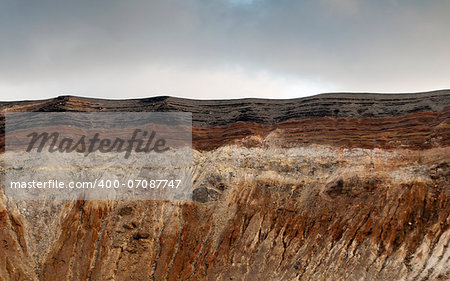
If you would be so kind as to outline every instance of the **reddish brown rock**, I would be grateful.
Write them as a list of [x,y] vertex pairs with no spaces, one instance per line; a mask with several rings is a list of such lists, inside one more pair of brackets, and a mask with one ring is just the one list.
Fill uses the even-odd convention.
[[164,97],[141,100],[111,101],[71,97],[64,97],[43,101],[5,103],[1,105],[3,111],[58,110],[115,111],[166,111],[177,110],[193,112],[193,145],[195,149],[194,202],[152,201],[116,201],[32,202],[6,201],[2,193],[0,200],[0,280],[448,280],[450,276],[450,166],[450,91],[405,95],[324,95],[287,101],[244,100],[226,101],[195,101]]

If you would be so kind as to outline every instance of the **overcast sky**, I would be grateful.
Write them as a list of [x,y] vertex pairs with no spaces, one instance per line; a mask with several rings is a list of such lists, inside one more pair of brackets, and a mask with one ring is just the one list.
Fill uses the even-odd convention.
[[109,98],[130,98],[163,95],[207,99],[250,97],[273,98],[292,98],[327,92],[414,92],[450,88],[450,1],[446,0],[304,0],[158,0],[154,1],[134,0],[67,1],[63,0],[0,0],[0,100],[40,99],[64,95],[74,95]]

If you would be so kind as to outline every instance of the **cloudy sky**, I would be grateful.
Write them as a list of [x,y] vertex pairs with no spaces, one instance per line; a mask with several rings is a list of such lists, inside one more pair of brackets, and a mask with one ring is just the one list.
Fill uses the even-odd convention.
[[127,98],[163,95],[207,99],[251,97],[272,98],[292,98],[327,92],[414,92],[450,88],[450,1],[446,0],[271,0],[95,0],[59,1],[41,0],[0,0],[0,100],[38,99],[66,95],[74,95],[109,98]]

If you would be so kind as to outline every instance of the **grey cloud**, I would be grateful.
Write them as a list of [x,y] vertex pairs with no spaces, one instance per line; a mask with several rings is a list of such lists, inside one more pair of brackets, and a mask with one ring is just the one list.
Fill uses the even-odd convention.
[[17,84],[33,81],[71,79],[85,75],[99,75],[103,72],[116,69],[128,72],[150,65],[179,68],[189,71],[202,70],[219,70],[223,67],[236,66],[255,71],[261,70],[291,77],[318,79],[339,85],[341,90],[398,91],[414,89],[421,90],[448,87],[450,53],[446,50],[450,42],[450,19],[447,15],[450,10],[450,2],[445,0],[429,1],[384,0],[380,1],[357,0],[279,1],[258,0],[248,1],[164,0],[150,1],[138,0],[62,1],[0,0],[0,83]]

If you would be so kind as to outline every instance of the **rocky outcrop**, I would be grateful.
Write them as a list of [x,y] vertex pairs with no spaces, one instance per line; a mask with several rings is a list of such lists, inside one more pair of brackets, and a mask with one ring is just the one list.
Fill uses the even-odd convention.
[[295,100],[258,100],[198,101],[166,97],[116,101],[69,97],[63,97],[42,101],[9,102],[0,104],[2,112],[17,111],[187,111],[193,113],[194,186],[193,201],[7,201],[2,191],[0,198],[0,280],[449,280],[450,264],[450,90],[426,93],[399,95],[353,94],[327,94]]

